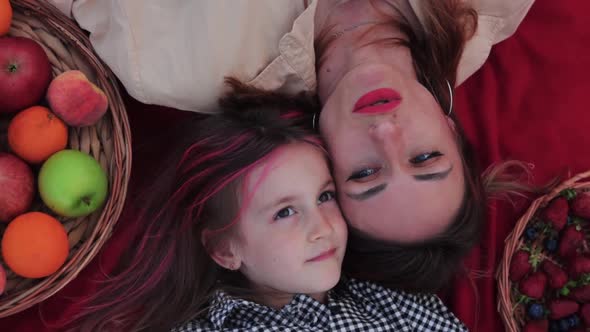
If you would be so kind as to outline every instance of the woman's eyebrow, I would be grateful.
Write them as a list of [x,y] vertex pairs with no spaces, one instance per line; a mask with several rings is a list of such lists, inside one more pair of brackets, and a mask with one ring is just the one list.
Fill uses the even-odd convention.
[[442,180],[448,177],[453,168],[452,164],[450,168],[446,170],[441,172],[424,174],[419,174],[413,175],[414,179],[418,181],[437,181]]
[[373,187],[367,190],[357,194],[355,193],[344,193],[350,198],[359,201],[363,201],[368,199],[374,196],[383,191],[387,187],[387,183],[383,183],[381,184]]

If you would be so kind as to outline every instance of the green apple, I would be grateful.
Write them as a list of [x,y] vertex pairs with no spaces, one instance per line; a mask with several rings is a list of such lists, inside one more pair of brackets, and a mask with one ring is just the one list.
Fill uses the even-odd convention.
[[82,217],[90,214],[102,206],[107,196],[108,188],[108,181],[106,173],[95,159],[86,153],[75,150],[63,150],[51,156],[42,166],[38,177],[39,191],[43,202],[54,212],[65,217]]

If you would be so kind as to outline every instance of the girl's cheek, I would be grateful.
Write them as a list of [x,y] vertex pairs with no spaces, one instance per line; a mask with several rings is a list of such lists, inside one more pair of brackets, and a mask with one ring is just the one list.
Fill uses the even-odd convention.
[[332,224],[333,225],[337,227],[341,227],[345,229],[347,228],[346,223],[339,208],[337,204],[333,204],[333,207],[330,207],[328,218]]

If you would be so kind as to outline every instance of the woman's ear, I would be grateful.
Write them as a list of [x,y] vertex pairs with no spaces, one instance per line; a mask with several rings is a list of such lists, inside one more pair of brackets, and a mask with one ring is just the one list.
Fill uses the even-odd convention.
[[202,233],[201,240],[204,247],[211,258],[220,266],[226,269],[231,270],[238,270],[241,266],[241,259],[239,255],[239,252],[229,239],[222,239],[218,241],[213,241],[213,236],[206,231]]
[[449,126],[455,135],[456,133],[457,135],[457,130],[455,121],[449,116],[446,116],[447,122]]

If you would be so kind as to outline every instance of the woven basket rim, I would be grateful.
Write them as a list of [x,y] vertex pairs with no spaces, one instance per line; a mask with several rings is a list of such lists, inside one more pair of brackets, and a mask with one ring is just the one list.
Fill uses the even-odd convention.
[[521,237],[528,223],[540,208],[544,208],[549,202],[560,194],[564,189],[574,189],[578,190],[588,188],[590,188],[590,170],[579,173],[578,174],[561,183],[548,193],[534,200],[524,214],[518,220],[514,228],[505,240],[505,244],[504,253],[496,274],[498,289],[498,294],[497,309],[503,321],[506,331],[515,332],[520,330],[519,325],[514,316],[513,311],[513,303],[511,293],[511,287],[512,283],[509,278],[509,268],[513,254],[518,250],[522,243]]
[[124,103],[118,88],[119,84],[113,73],[96,55],[86,34],[72,21],[51,4],[46,1],[30,0],[10,0],[14,12],[38,20],[46,28],[80,53],[87,64],[96,74],[96,83],[105,93],[109,100],[109,110],[112,128],[112,136],[113,144],[112,157],[108,160],[110,184],[109,196],[101,211],[94,214],[91,218],[97,218],[96,224],[85,240],[59,271],[41,281],[25,291],[7,296],[0,296],[0,318],[15,314],[43,301],[57,293],[78,275],[98,253],[104,244],[111,236],[113,229],[121,214],[125,201],[131,170],[131,132]]

